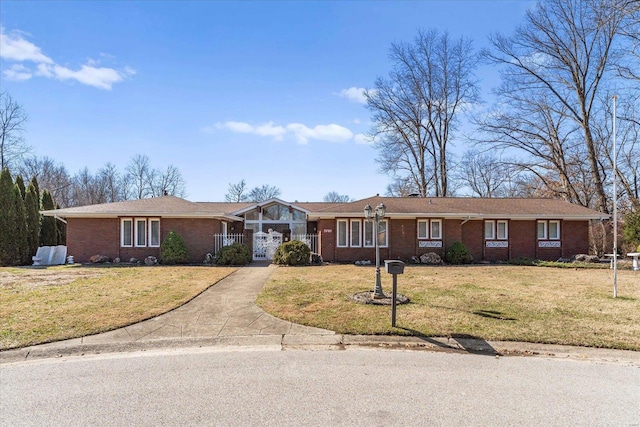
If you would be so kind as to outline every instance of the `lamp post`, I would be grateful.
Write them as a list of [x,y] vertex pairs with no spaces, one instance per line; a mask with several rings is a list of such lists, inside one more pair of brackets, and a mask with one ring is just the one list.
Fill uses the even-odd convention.
[[373,219],[375,228],[374,235],[376,258],[376,270],[375,285],[373,294],[373,298],[376,299],[385,298],[382,288],[380,270],[380,255],[378,235],[379,233],[379,225],[386,212],[386,206],[381,202],[374,210],[368,203],[364,209],[365,218],[369,220]]

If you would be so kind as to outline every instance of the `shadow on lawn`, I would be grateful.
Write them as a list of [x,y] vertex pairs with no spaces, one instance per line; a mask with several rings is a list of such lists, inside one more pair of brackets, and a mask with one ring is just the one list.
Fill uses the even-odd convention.
[[472,312],[472,314],[487,318],[489,318],[499,320],[500,320],[514,321],[518,319],[508,317],[504,317],[502,312],[497,311],[485,310],[480,310]]
[[449,342],[454,341],[454,343],[448,344],[425,335],[421,332],[410,328],[397,327],[411,333],[414,336],[437,347],[450,350],[461,350],[473,354],[492,356],[501,355],[488,342],[481,338],[464,334],[453,334],[448,338]]

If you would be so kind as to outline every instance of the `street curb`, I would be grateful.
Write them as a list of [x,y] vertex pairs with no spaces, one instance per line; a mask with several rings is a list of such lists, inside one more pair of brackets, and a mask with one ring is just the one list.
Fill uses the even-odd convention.
[[326,334],[310,334],[302,335],[286,334],[279,335],[226,336],[207,338],[190,338],[147,340],[123,343],[119,342],[92,344],[83,344],[77,339],[10,350],[0,351],[0,364],[4,364],[45,359],[94,355],[110,353],[126,353],[183,348],[214,348],[222,350],[240,350],[252,348],[259,350],[285,351],[302,350],[342,350],[375,349],[442,352],[499,357],[519,356],[524,357],[537,357],[606,363],[623,364],[640,367],[640,352],[582,347],[515,342],[492,341],[464,338],[447,338]]

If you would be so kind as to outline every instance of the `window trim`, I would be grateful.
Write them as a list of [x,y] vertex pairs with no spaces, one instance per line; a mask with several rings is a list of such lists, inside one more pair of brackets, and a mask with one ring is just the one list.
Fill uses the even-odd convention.
[[[417,229],[418,239],[428,239],[429,237],[429,226],[430,228],[429,220],[418,220],[417,223]],[[425,224],[424,229],[425,232],[423,236],[420,233],[420,226],[421,222]]]
[[[380,224],[385,224],[385,240],[384,244],[380,244],[379,247],[382,248],[387,248],[389,243],[389,229],[388,220],[384,219],[380,220]],[[377,239],[380,233],[378,228],[375,238]],[[375,246],[375,242],[374,240],[374,244]]]
[[[362,247],[362,229],[361,220],[357,220],[351,219],[349,225],[349,246],[352,247]],[[353,225],[358,223],[357,244],[354,244],[353,238],[354,236],[353,229]]]
[[[484,240],[495,240],[496,238],[496,221],[494,220],[485,220],[484,223]],[[491,236],[487,236],[487,226],[490,225]]]
[[[538,220],[537,223],[536,236],[537,234],[537,240],[548,240],[548,224],[546,220]],[[543,227],[543,234],[541,237],[539,232],[539,227],[541,224]]]
[[[550,220],[548,221],[547,230],[547,235],[549,240],[560,240],[561,238],[561,227],[560,220]],[[557,224],[557,235],[552,237],[551,234],[551,229],[550,225],[553,223]]]
[[[134,222],[133,218],[129,217],[125,217],[127,218],[121,218],[120,225],[120,246],[123,247],[133,247],[134,239]],[[129,232],[130,236],[130,244],[125,244],[125,230],[124,223],[128,221],[129,223],[130,221],[130,227]]]
[[[376,238],[375,233],[375,221],[373,220],[365,220],[363,226],[363,247],[370,248],[374,248],[375,246],[375,241],[374,239]],[[367,244],[366,237],[366,230],[367,226],[370,226],[371,230],[372,237],[371,244]]]
[[[429,233],[432,240],[442,240],[442,229],[442,220],[440,219],[432,219],[434,220],[430,220]],[[433,224],[438,222],[439,226],[439,234],[438,236],[434,236],[433,229]]]
[[[336,243],[336,247],[343,248],[349,247],[349,224],[348,220],[344,219],[337,219],[336,222],[336,231],[337,229],[336,236],[337,239]],[[341,244],[341,230],[340,225],[342,222],[344,225],[344,244]]]
[[[151,247],[160,247],[161,239],[161,229],[160,218],[148,218],[148,246]],[[153,241],[152,223],[154,223],[155,222],[159,223],[158,224],[158,240],[157,244],[153,244],[152,239]]]
[[[147,219],[145,218],[135,218],[134,221],[134,247],[147,247],[147,234],[146,236],[147,228]],[[138,224],[140,223],[144,223],[144,225],[143,229],[145,234],[144,237],[144,244],[139,244],[139,229]]]
[[[496,222],[496,226],[495,235],[497,240],[508,240],[508,220],[499,220],[497,221]],[[499,227],[500,223],[505,225],[504,229],[505,233],[503,237],[500,237],[499,232]]]

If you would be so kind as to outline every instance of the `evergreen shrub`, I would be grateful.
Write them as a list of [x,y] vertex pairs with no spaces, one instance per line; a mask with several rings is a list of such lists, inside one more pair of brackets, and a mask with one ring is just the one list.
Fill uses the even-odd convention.
[[222,247],[215,256],[215,263],[218,265],[245,265],[251,263],[251,254],[249,248],[245,244],[239,243],[234,243],[234,244]]
[[275,252],[273,262],[279,265],[287,265],[291,266],[308,265],[310,262],[311,253],[309,247],[304,242],[293,240],[292,241],[286,242],[279,246]]
[[447,252],[446,255],[446,259],[447,263],[456,265],[461,264],[468,264],[473,262],[473,258],[471,254],[467,248],[460,242],[456,240]]
[[170,231],[164,241],[162,242],[160,250],[160,262],[163,264],[177,264],[186,263],[188,254],[187,248],[183,238],[179,234],[174,231]]

